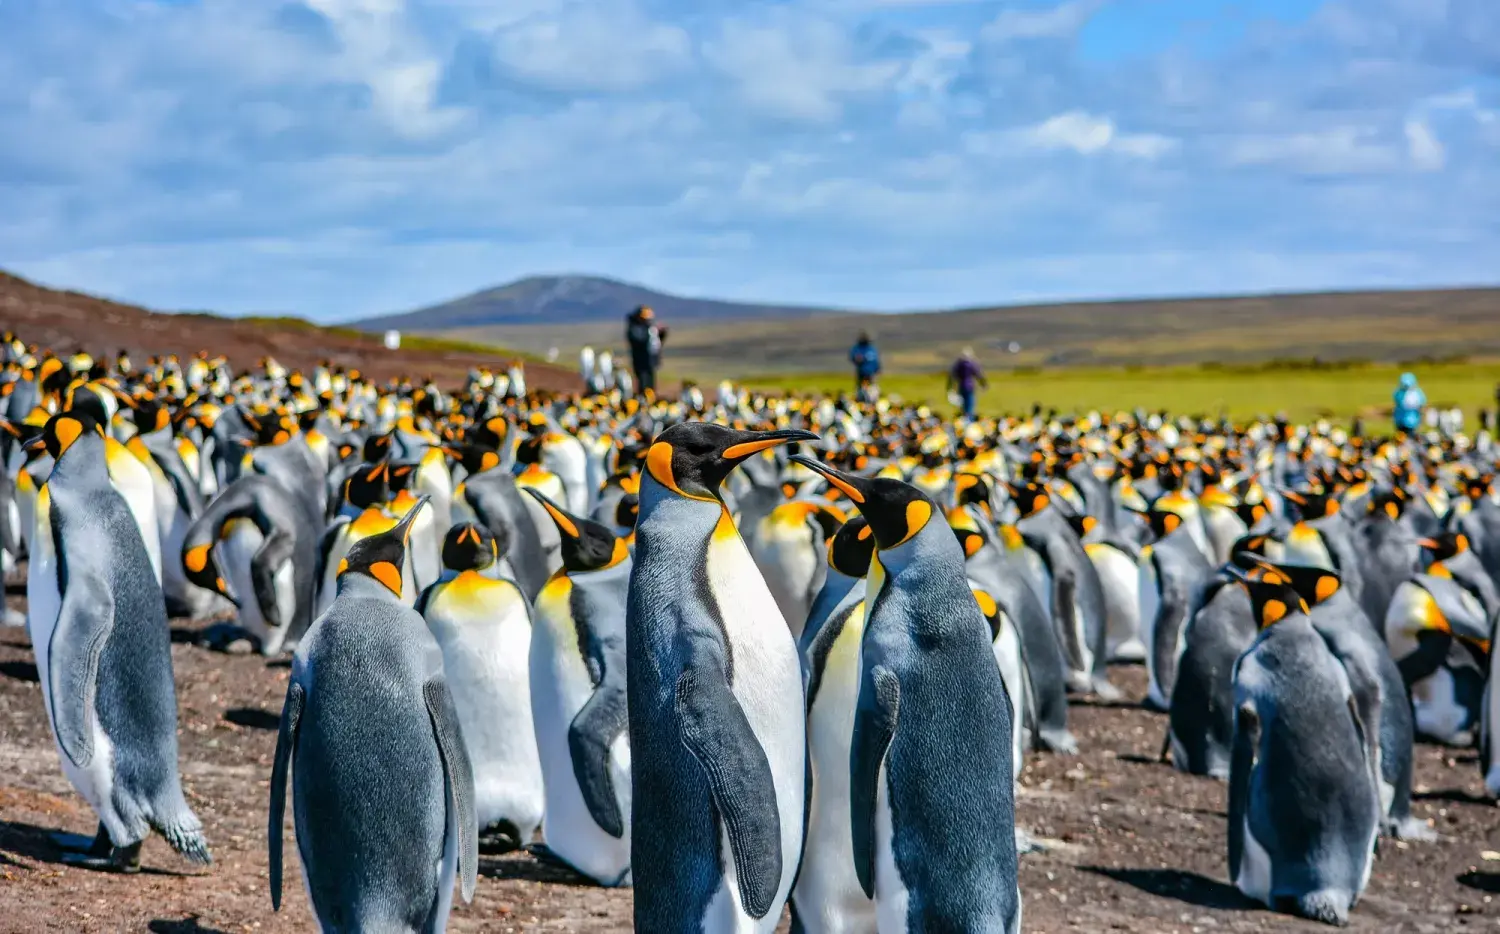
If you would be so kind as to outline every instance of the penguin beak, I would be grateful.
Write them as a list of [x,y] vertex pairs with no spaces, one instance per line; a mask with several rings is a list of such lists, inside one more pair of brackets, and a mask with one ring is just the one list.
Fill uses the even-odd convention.
[[789,459],[819,474],[858,506],[862,506],[868,501],[871,491],[871,480],[839,471],[810,456],[798,454]]
[[430,501],[431,496],[423,494],[392,530],[391,535],[399,535],[403,547],[408,545],[413,526],[416,519]]
[[817,442],[821,440],[820,436],[812,432],[798,429],[781,429],[772,431],[743,433],[747,439],[726,447],[718,453],[722,460],[735,464],[757,453],[792,442]]
[[572,516],[564,511],[538,490],[526,486],[523,491],[528,494],[544,508],[561,534],[575,541],[581,537],[577,525]]

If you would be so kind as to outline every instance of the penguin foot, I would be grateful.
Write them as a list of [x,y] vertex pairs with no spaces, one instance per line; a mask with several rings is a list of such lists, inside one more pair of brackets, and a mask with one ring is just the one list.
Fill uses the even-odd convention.
[[1056,754],[1069,756],[1078,754],[1079,748],[1077,740],[1069,730],[1044,730],[1039,732],[1038,737],[1041,747]]
[[125,874],[137,874],[141,871],[140,854],[144,841],[140,841],[125,847],[116,847],[105,857],[77,854],[68,854],[63,857],[63,862],[68,865],[98,871]]
[[1017,827],[1014,832],[1015,836],[1015,843],[1018,856],[1045,853],[1047,848],[1030,835],[1029,832]]
[[1128,664],[1138,664],[1145,662],[1146,652],[1144,646],[1138,638],[1130,638],[1110,650],[1108,656],[1111,663]]
[[27,626],[27,615],[11,608],[6,608],[0,620],[0,624],[9,627],[21,628]]
[[113,849],[113,845],[103,824],[101,823],[94,837],[90,838],[77,834],[57,833],[52,835],[52,839],[56,846],[66,854],[83,855],[96,858],[107,857]]
[[197,642],[200,646],[210,650],[232,655],[245,655],[255,653],[259,647],[259,640],[244,629],[231,623],[217,623],[206,628],[200,633]]
[[1439,841],[1440,837],[1433,828],[1423,821],[1413,816],[1408,816],[1404,818],[1391,818],[1384,822],[1383,833],[1391,838],[1402,841],[1431,843]]
[[1068,693],[1084,695],[1092,693],[1092,683],[1089,673],[1069,669],[1065,677],[1065,686]]
[[1102,676],[1095,676],[1091,682],[1092,693],[1100,700],[1112,703],[1121,701],[1124,697],[1123,692]]
[[481,830],[479,836],[479,850],[486,855],[502,855],[522,848],[524,843],[520,838],[519,828],[510,820],[501,820]]

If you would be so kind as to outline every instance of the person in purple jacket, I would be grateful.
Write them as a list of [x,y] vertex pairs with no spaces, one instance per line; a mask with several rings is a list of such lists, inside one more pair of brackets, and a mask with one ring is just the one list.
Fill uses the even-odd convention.
[[949,372],[947,384],[949,392],[956,387],[962,402],[963,417],[972,420],[975,416],[976,384],[988,389],[988,382],[976,360],[971,347],[965,347]]

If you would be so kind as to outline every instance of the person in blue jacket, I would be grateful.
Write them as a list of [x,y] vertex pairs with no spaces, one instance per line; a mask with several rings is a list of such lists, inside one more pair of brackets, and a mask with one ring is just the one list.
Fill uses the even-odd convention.
[[879,354],[867,332],[862,332],[850,352],[849,357],[855,368],[857,396],[863,401],[873,401],[870,397],[873,393],[873,384],[881,369]]
[[1426,395],[1419,386],[1415,375],[1409,372],[1401,374],[1398,387],[1393,396],[1394,405],[1393,416],[1396,429],[1401,432],[1408,433],[1415,431],[1420,425],[1426,404]]

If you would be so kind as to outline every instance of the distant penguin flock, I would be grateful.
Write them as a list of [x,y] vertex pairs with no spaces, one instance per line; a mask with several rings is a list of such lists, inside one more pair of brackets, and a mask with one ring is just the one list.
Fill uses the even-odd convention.
[[1500,691],[1491,691],[1500,603],[1500,450],[1485,432],[1369,436],[1329,423],[1194,418],[1154,412],[1031,414],[955,422],[920,404],[760,392],[725,382],[715,396],[632,397],[605,356],[584,355],[584,394],[527,390],[523,369],[474,371],[461,387],[404,379],[379,382],[328,361],[304,373],[269,360],[238,374],[221,358],[59,356],[5,335],[0,355],[0,548],[6,573],[25,574],[29,633],[62,772],[99,819],[94,840],[71,839],[68,860],[93,869],[132,873],[153,830],[190,862],[208,864],[210,845],[181,785],[169,619],[182,619],[207,649],[291,657],[266,810],[272,904],[282,905],[287,802],[308,899],[322,931],[444,931],[456,894],[472,898],[481,854],[522,850],[608,887],[631,887],[639,931],[773,932],[788,912],[793,932],[1022,931],[1018,861],[1038,844],[1016,822],[1017,782],[1028,755],[1077,753],[1069,699],[1120,702],[1110,665],[1144,664],[1148,706],[1166,714],[1162,761],[1228,783],[1228,880],[1271,910],[1344,925],[1369,882],[1380,836],[1422,842],[1434,832],[1412,814],[1414,742],[1477,747],[1486,788],[1500,795]]

